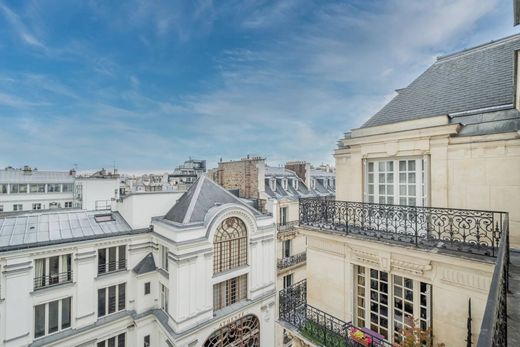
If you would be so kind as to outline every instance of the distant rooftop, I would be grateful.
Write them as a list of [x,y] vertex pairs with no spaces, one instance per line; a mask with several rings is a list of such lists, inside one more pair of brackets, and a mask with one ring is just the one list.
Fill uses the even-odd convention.
[[51,211],[39,213],[22,213],[0,217],[0,251],[4,251],[13,249],[43,246],[47,244],[52,244],[90,239],[101,238],[119,234],[130,233],[134,231],[118,212],[103,211],[67,210],[69,211]]
[[261,215],[261,213],[248,205],[210,179],[205,176],[201,176],[179,199],[177,203],[171,208],[164,218],[171,221],[182,224],[188,224],[192,223],[203,222],[208,211],[215,206],[231,203],[239,204],[247,208],[255,215]]
[[9,167],[3,170],[0,170],[0,183],[74,183],[74,176],[69,173],[71,172],[57,171],[42,171],[26,167],[19,169]]
[[370,127],[410,120],[442,115],[449,115],[468,111],[481,110],[505,106],[512,108],[514,101],[514,51],[520,49],[520,34],[518,34],[452,54],[441,57],[406,88],[399,89],[397,95],[361,127]]

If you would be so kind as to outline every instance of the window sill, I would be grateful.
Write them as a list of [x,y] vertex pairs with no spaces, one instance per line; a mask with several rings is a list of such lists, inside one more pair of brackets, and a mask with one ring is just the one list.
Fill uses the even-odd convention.
[[[66,282],[50,285],[36,289],[32,289],[34,290],[29,293],[32,295],[38,295],[42,294],[47,293],[50,291],[55,290],[59,288],[66,288],[75,286],[76,282],[71,281],[67,281],[69,282]],[[48,336],[50,335],[45,335]]]
[[96,277],[96,279],[101,278],[108,277],[111,275],[120,274],[128,272],[128,269],[124,268],[126,269],[120,269],[107,272],[102,273],[98,273]]
[[227,278],[229,274],[233,274],[232,278],[233,277],[239,276],[244,274],[249,270],[249,266],[247,263],[246,265],[242,265],[242,266],[227,270],[222,272],[216,273],[213,274],[213,279]]
[[67,328],[60,330],[57,331],[52,333],[37,337],[34,337],[34,341],[37,342],[37,341],[45,339],[67,331],[72,329],[72,327],[67,327]]

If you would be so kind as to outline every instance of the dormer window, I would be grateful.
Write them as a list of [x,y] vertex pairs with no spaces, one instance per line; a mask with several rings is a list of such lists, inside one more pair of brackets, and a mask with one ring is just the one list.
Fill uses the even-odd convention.
[[282,179],[282,188],[285,190],[287,190],[288,186],[288,180],[286,179]]
[[311,187],[312,189],[316,189],[316,179],[312,179],[311,182]]
[[270,187],[271,190],[274,191],[276,190],[276,180],[274,179],[270,179],[269,183]]

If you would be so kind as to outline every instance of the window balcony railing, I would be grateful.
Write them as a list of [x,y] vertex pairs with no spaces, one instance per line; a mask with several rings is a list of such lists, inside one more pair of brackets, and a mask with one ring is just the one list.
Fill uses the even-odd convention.
[[509,248],[509,231],[506,222],[506,227],[502,232],[502,236],[499,247],[496,262],[486,306],[480,330],[477,347],[505,347],[508,345],[507,336],[508,329],[507,328],[508,323],[507,318],[507,295],[509,291],[509,265],[510,261]]
[[300,202],[300,215],[299,226],[317,228],[323,230],[330,230],[347,234],[356,234],[380,240],[398,241],[425,247],[436,247],[471,253],[476,253],[496,257],[500,240],[508,221],[508,214],[504,212],[462,209],[410,206],[355,202],[316,198],[302,198]]
[[104,263],[98,264],[98,274],[102,274],[114,272],[122,270],[126,270],[126,259],[121,259],[117,261],[110,261],[106,263]]
[[279,319],[293,327],[302,336],[319,345],[334,347],[392,347],[391,343],[354,326],[351,322],[345,322],[306,303],[306,281],[303,280],[279,292]]
[[72,282],[72,271],[68,271],[64,272],[58,273],[42,276],[34,277],[34,289],[37,290],[45,288],[52,286],[56,286],[61,284],[68,283]]
[[302,263],[306,261],[306,252],[302,252],[291,256],[280,259],[278,259],[277,264],[278,269],[281,270],[298,264]]

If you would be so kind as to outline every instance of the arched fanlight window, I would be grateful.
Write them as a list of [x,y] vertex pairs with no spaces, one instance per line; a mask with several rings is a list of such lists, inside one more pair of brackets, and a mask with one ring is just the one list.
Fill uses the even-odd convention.
[[214,273],[218,273],[242,266],[247,264],[247,230],[243,221],[236,217],[231,217],[224,220],[218,227],[214,239]]
[[248,315],[237,320],[232,323],[217,330],[208,338],[204,344],[204,347],[224,347],[228,346],[245,347],[260,347],[260,323],[258,318],[254,315]]

